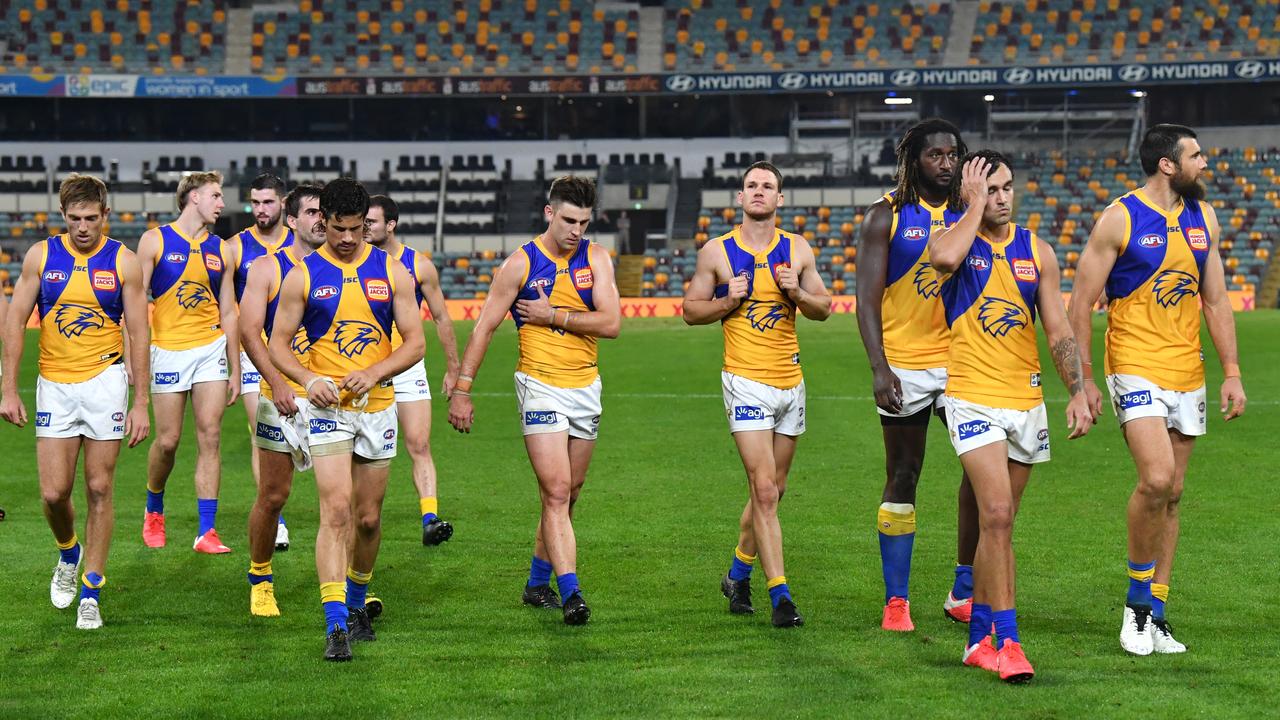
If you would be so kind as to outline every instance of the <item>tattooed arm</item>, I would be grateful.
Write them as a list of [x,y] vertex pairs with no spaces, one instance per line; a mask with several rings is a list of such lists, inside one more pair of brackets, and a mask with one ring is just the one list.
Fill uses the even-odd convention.
[[1071,395],[1066,412],[1069,432],[1068,439],[1074,439],[1086,434],[1095,421],[1085,390],[1081,360],[1077,343],[1067,316],[1061,293],[1059,267],[1052,247],[1037,238],[1041,263],[1041,273],[1037,299],[1040,316],[1051,350],[1054,364],[1059,375]]
[[1052,345],[1051,350],[1054,364],[1060,377],[1071,396],[1083,391],[1082,365],[1074,336],[1069,336],[1059,340]]

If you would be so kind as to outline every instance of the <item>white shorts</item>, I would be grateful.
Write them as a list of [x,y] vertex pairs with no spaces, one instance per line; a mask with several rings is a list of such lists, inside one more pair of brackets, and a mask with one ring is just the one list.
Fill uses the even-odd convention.
[[249,357],[247,353],[242,350],[240,354],[241,390],[241,395],[260,392],[261,377],[258,370]]
[[420,360],[409,368],[392,378],[392,382],[395,390],[395,399],[397,403],[421,401],[428,401],[432,399],[424,361]]
[[948,379],[947,367],[914,370],[897,368],[890,365],[890,369],[899,379],[902,390],[902,409],[900,413],[891,413],[877,406],[877,410],[880,415],[888,417],[908,417],[916,414],[923,410],[941,408],[943,395]]
[[300,471],[308,469],[310,465],[308,422],[307,415],[304,411],[304,398],[297,398],[299,412],[290,418],[281,417],[273,402],[260,394],[256,414],[257,419],[253,443],[257,448],[293,456],[295,467]]
[[599,422],[602,411],[601,396],[602,385],[599,375],[590,385],[579,388],[560,388],[540,381],[522,372],[516,372],[514,376],[518,409],[523,435],[563,432],[567,431],[571,437],[589,440],[597,440]]
[[1112,404],[1121,425],[1133,419],[1148,417],[1164,417],[1167,427],[1188,436],[1201,436],[1207,433],[1206,414],[1206,388],[1203,384],[1196,390],[1182,392],[1164,389],[1142,377],[1128,374],[1112,374],[1105,378],[1112,400]]
[[722,371],[722,387],[725,409],[731,433],[761,430],[771,430],[777,433],[790,436],[799,436],[805,432],[805,402],[806,394],[804,381],[791,389],[781,389],[724,371]]
[[206,382],[227,381],[229,377],[226,354],[226,336],[220,335],[216,340],[204,346],[178,351],[165,350],[154,345],[151,348],[152,394],[172,393],[189,391],[194,384]]
[[303,399],[298,399],[300,412],[307,420],[308,449],[312,451],[321,445],[351,441],[353,445],[352,453],[367,460],[380,460],[394,458],[397,450],[397,414],[395,404],[376,412],[364,412],[315,407]]
[[950,437],[958,455],[1001,441],[1007,441],[1008,458],[1028,465],[1050,461],[1050,444],[1046,409],[1043,403],[1026,411],[989,407],[944,395],[943,401],[947,416]]
[[121,440],[124,436],[125,422],[128,406],[128,383],[123,363],[108,366],[94,378],[78,383],[59,383],[38,376],[36,394],[35,433],[37,437],[54,438],[84,437],[95,440]]

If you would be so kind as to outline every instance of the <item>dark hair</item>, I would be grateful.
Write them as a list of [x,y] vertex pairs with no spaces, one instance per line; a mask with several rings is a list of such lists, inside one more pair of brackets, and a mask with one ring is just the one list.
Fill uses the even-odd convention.
[[94,176],[72,172],[62,180],[59,187],[60,207],[64,212],[73,205],[84,203],[98,203],[105,212],[107,206],[108,191],[104,181]]
[[[1003,154],[993,149],[982,149],[965,154],[960,161],[957,167],[962,168],[970,161],[975,158],[985,159],[989,164],[987,176],[989,178],[1002,166],[1009,167],[1012,180],[1013,172],[1012,166]],[[951,195],[959,196],[962,180],[962,173],[958,171],[953,173],[949,189]]]
[[[895,148],[897,166],[895,175],[897,183],[892,202],[892,206],[895,211],[907,205],[919,203],[919,196],[916,189],[920,180],[919,157],[924,150],[928,136],[936,134],[949,134],[955,139],[957,156],[966,156],[967,149],[959,130],[952,122],[939,118],[929,118],[919,122],[907,130]],[[957,170],[953,174],[953,180],[947,201],[948,208],[959,212],[963,205],[955,180],[960,174]]]
[[1141,167],[1149,178],[1158,172],[1160,159],[1167,158],[1176,164],[1180,163],[1181,157],[1180,139],[1185,138],[1197,138],[1196,134],[1190,127],[1174,124],[1157,124],[1149,128],[1145,133],[1139,149]]
[[288,217],[298,217],[301,210],[302,201],[306,198],[320,198],[323,190],[323,184],[302,183],[296,186],[285,198],[285,212]]
[[320,209],[325,219],[353,216],[366,217],[370,202],[369,196],[364,186],[352,178],[341,177],[329,182],[322,190],[319,203]]
[[263,173],[254,178],[250,185],[250,190],[259,190],[270,189],[275,191],[278,196],[284,196],[286,189],[286,185],[283,180],[274,174],[270,173]]
[[595,183],[591,179],[580,176],[567,175],[556,178],[552,183],[548,195],[548,203],[554,206],[564,203],[568,203],[583,209],[591,209],[595,207],[597,197]]
[[762,160],[752,163],[744,172],[739,186],[745,186],[746,177],[751,171],[759,169],[771,172],[776,178],[778,191],[782,191],[783,181],[782,176],[778,168],[770,162]]
[[383,194],[375,195],[370,198],[370,208],[375,207],[382,209],[385,222],[398,222],[399,215],[397,204],[388,196]]

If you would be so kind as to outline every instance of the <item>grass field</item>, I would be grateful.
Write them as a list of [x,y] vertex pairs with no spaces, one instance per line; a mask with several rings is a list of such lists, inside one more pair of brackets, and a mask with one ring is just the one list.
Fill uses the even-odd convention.
[[[755,617],[730,616],[717,588],[733,549],[746,486],[719,400],[720,330],[665,320],[628,320],[619,339],[602,343],[605,414],[590,478],[578,507],[579,573],[594,615],[586,628],[564,627],[557,612],[536,612],[519,604],[537,518],[536,488],[520,441],[511,382],[516,337],[509,322],[497,336],[476,385],[477,429],[462,437],[447,426],[444,402],[435,401],[434,449],[441,479],[441,513],[458,528],[451,543],[424,549],[407,456],[396,460],[386,506],[382,552],[372,588],[387,604],[375,644],[357,645],[355,662],[337,667],[321,662],[322,622],[312,552],[317,515],[314,485],[303,475],[285,512],[295,544],[274,561],[282,618],[263,620],[248,616],[246,521],[253,495],[247,432],[239,405],[226,414],[220,532],[233,554],[198,557],[186,544],[196,529],[190,424],[167,495],[169,547],[147,551],[141,543],[146,447],[123,452],[117,477],[117,526],[103,594],[104,630],[90,633],[74,629],[74,609],[53,610],[46,590],[56,551],[40,509],[32,429],[0,429],[0,502],[10,517],[0,525],[0,678],[0,717],[314,717],[320,713],[376,717],[968,717],[993,711],[1010,718],[1139,717],[1266,717],[1277,705],[1274,554],[1280,527],[1274,483],[1280,422],[1280,313],[1259,311],[1237,315],[1249,412],[1229,427],[1211,411],[1209,435],[1195,450],[1182,507],[1183,535],[1168,611],[1189,654],[1131,659],[1118,648],[1117,636],[1124,593],[1124,507],[1134,472],[1112,416],[1081,441],[1065,442],[1063,391],[1044,355],[1054,460],[1034,472],[1015,531],[1021,636],[1039,675],[1028,687],[1006,687],[991,675],[959,665],[965,629],[944,619],[940,607],[953,575],[957,462],[941,427],[933,427],[920,491],[912,595],[917,632],[894,636],[878,630],[882,592],[874,519],[883,482],[883,453],[866,362],[851,315],[800,325],[810,416],[782,508],[788,576],[807,626],[786,632],[771,628],[761,581]],[[1210,406],[1215,408],[1220,371],[1206,338]],[[29,350],[22,386],[34,387],[34,353]],[[438,347],[428,357],[433,385],[439,381]]]

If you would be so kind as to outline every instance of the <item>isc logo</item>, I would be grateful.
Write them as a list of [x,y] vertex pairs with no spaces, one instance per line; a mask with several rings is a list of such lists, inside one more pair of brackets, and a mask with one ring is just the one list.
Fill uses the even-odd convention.
[[177,384],[179,380],[179,372],[158,372],[154,374],[154,384],[158,386],[171,385]]
[[44,281],[52,283],[61,283],[66,281],[67,277],[65,272],[58,270],[50,270],[44,274]]
[[315,289],[312,293],[312,298],[318,300],[323,300],[335,297],[338,295],[338,289],[331,285],[326,285]]
[[989,269],[990,263],[984,257],[970,255],[967,260],[970,267],[980,271],[985,271]]
[[368,279],[365,285],[365,292],[366,296],[370,301],[383,302],[390,300],[391,294],[389,286],[387,282],[381,279]]
[[928,238],[928,231],[924,228],[916,226],[912,226],[902,230],[902,237],[907,240],[920,240]]
[[277,442],[284,442],[284,434],[280,428],[260,422],[256,424],[256,435],[267,440]]
[[976,420],[961,424],[957,428],[958,436],[961,441],[986,433],[990,430],[990,422],[982,420]]
[[526,411],[524,414],[524,425],[553,425],[559,420],[556,411]]
[[765,419],[765,413],[763,409],[757,406],[734,406],[734,420],[739,422],[744,421],[758,421]]
[[1142,247],[1151,248],[1159,247],[1164,245],[1166,240],[1163,236],[1156,234],[1149,234],[1141,237],[1138,241]]
[[1121,408],[1128,409],[1141,406],[1148,406],[1152,404],[1152,397],[1150,391],[1144,390],[1126,394],[1120,397]]
[[318,418],[311,418],[309,422],[309,433],[313,435],[334,432],[337,428],[337,420]]
[[95,270],[92,275],[92,284],[95,289],[106,291],[115,291],[117,288],[117,280],[116,276],[113,272],[105,270]]

